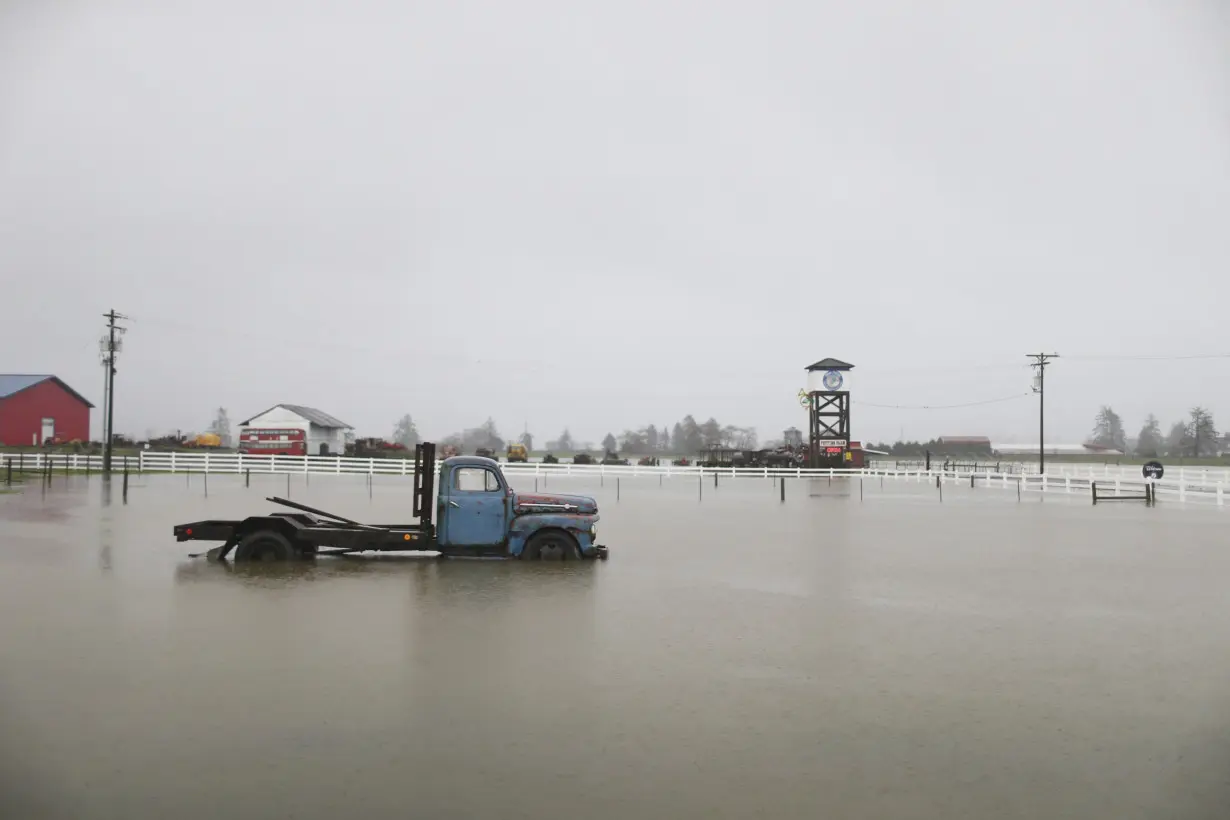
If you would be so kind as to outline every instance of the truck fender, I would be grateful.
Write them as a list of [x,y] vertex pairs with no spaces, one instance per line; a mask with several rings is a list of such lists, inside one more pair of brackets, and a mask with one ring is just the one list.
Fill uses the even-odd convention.
[[600,516],[595,514],[585,515],[548,513],[523,515],[515,517],[510,526],[508,540],[508,554],[515,557],[520,556],[528,540],[537,533],[547,529],[557,529],[565,532],[574,538],[582,555],[588,557],[592,556],[594,550],[593,529]]

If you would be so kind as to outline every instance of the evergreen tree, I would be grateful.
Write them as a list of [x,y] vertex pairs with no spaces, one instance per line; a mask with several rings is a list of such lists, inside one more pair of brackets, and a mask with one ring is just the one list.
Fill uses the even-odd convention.
[[413,448],[420,440],[418,432],[410,414],[407,413],[396,422],[392,437],[392,442],[400,444],[409,449]]
[[1149,414],[1138,435],[1135,451],[1136,455],[1146,458],[1155,458],[1162,454],[1164,443],[1159,421],[1153,414]]
[[1090,437],[1091,443],[1104,447],[1122,451],[1126,449],[1126,438],[1121,418],[1110,406],[1102,406],[1095,419],[1095,426]]

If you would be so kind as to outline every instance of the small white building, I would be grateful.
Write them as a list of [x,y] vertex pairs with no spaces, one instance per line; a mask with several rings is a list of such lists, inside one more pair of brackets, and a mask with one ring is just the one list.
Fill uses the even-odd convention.
[[353,427],[328,414],[314,408],[291,404],[279,404],[240,423],[240,440],[247,440],[247,434],[267,429],[290,430],[302,430],[306,440],[307,455],[344,455],[347,442],[353,436]]

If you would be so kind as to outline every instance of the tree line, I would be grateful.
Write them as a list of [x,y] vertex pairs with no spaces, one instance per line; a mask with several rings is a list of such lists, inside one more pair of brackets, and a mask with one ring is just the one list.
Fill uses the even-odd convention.
[[1187,417],[1171,424],[1168,432],[1163,434],[1160,421],[1152,413],[1147,416],[1136,438],[1134,446],[1129,447],[1122,418],[1109,406],[1102,406],[1097,414],[1089,442],[1144,458],[1217,456],[1226,444],[1217,430],[1212,413],[1204,407],[1193,407]]
[[[712,447],[724,447],[749,450],[758,448],[758,436],[755,428],[720,423],[713,417],[699,423],[690,413],[672,426],[650,424],[634,429],[625,429],[619,436],[609,431],[600,444],[604,449],[633,455],[674,454],[693,454]],[[521,443],[529,450],[534,450],[535,436],[527,430],[513,439],[505,439],[492,417],[476,427],[464,429],[439,439],[439,445],[456,447],[459,452],[470,453],[483,447],[498,452],[513,442]],[[543,450],[561,454],[595,449],[591,442],[577,440],[566,427],[557,437],[546,441]],[[394,426],[391,441],[411,448],[421,440],[416,426],[410,414],[405,414]]]
[[[1175,421],[1164,434],[1161,423],[1153,413],[1146,417],[1133,445],[1129,446],[1123,419],[1109,406],[1102,406],[1098,412],[1087,443],[1145,458],[1217,456],[1227,445],[1216,427],[1212,413],[1204,407],[1193,407],[1185,419]],[[672,425],[648,425],[616,434],[608,431],[601,443],[601,448],[630,455],[678,454],[691,455],[709,448],[757,449],[759,443],[756,428],[719,423],[713,416],[701,423],[691,413]],[[502,451],[514,440],[534,451],[535,436],[527,430],[512,440],[503,437],[492,417],[479,425],[451,434],[440,440],[440,444],[456,446],[460,452],[472,452],[481,448]],[[974,457],[993,455],[990,444],[973,442],[953,443],[933,439],[929,441],[908,441],[869,443],[869,447],[900,457],[920,457],[927,452]],[[591,442],[577,440],[566,427],[557,437],[544,443],[545,451],[563,454],[596,449]],[[421,439],[411,415],[406,414],[396,423],[391,440],[411,449]],[[224,410],[220,410],[211,431],[227,436],[230,428]],[[767,447],[778,442],[766,442]]]

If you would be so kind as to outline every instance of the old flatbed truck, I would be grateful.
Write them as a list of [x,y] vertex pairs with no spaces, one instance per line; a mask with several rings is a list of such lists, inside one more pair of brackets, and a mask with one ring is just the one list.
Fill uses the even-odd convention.
[[497,557],[525,559],[606,559],[607,548],[596,543],[595,525],[599,518],[596,501],[588,496],[519,493],[510,488],[496,460],[477,456],[452,456],[441,463],[438,494],[435,485],[435,444],[428,442],[416,444],[412,512],[419,521],[411,524],[369,525],[280,498],[266,499],[295,511],[253,516],[240,520],[205,520],[174,526],[176,541],[224,542],[204,554],[211,560],[224,560],[233,549],[235,561],[307,560],[319,555],[341,555],[375,551],[433,551],[449,557]]

